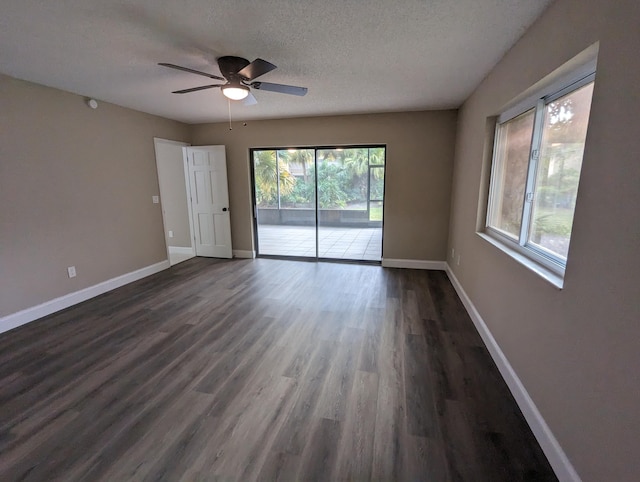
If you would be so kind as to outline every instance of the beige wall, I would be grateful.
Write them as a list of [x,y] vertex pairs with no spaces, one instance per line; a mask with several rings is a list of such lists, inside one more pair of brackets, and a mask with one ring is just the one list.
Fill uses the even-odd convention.
[[[190,140],[187,125],[104,103],[96,110],[88,108],[83,97],[0,75],[0,316],[7,315],[166,259],[160,204],[152,204],[152,195],[159,195],[153,144],[153,136],[179,140]],[[72,265],[77,267],[77,278],[68,279],[66,268]]]
[[[461,109],[456,154],[449,247],[461,254],[461,263],[454,271],[581,477],[586,481],[632,481],[640,478],[640,380],[640,213],[640,3],[636,0],[559,0],[551,6],[495,68]],[[600,42],[597,76],[564,289],[557,290],[475,234],[487,117],[496,114],[511,99],[596,41]]]
[[453,111],[421,112],[304,118],[248,122],[244,127],[238,122],[231,131],[228,124],[212,124],[193,126],[193,145],[222,144],[226,145],[231,211],[232,239],[234,250],[253,250],[251,194],[249,163],[249,149],[253,147],[272,147],[359,144],[387,144],[387,151],[383,251],[384,258],[431,260],[445,260],[453,154],[457,113]]

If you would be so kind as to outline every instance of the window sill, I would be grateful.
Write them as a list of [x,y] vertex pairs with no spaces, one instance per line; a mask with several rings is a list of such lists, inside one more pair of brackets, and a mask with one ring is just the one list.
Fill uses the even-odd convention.
[[560,275],[511,248],[488,234],[481,232],[475,233],[480,237],[505,253],[516,261],[530,270],[558,289],[563,289],[564,277]]

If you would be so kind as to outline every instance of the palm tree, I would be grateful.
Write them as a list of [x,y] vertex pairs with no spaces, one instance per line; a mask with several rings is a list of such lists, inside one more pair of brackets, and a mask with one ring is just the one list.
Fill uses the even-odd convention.
[[[344,166],[349,170],[354,177],[363,175],[368,173],[369,166],[384,165],[385,161],[385,152],[384,148],[358,148],[356,149],[349,149],[345,151],[346,155],[343,161]],[[376,179],[379,179],[383,177],[383,169],[374,169],[373,174]]]
[[369,162],[369,156],[368,149],[364,148],[359,148],[355,149],[349,149],[345,151],[345,156],[342,162],[353,177],[360,176],[367,173]]
[[308,181],[308,167],[313,164],[314,158],[314,150],[310,149],[294,149],[296,150],[279,151],[280,159],[286,159],[288,164],[300,164],[302,168],[303,172],[303,178],[305,183],[309,182]]
[[369,148],[369,163],[371,166],[378,165],[385,165],[385,147],[378,147],[376,148]]
[[[287,160],[279,157],[275,150],[263,150],[259,151],[254,151],[254,169],[257,204],[265,206],[274,205],[278,205],[278,194],[288,194],[293,191],[295,184],[295,178],[290,174]],[[280,187],[278,191],[278,178]]]

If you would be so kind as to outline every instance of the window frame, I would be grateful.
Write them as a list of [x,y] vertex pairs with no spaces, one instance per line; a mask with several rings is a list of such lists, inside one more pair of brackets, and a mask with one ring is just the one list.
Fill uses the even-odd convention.
[[[596,72],[595,62],[588,64],[535,93],[499,115],[495,120],[495,124],[488,195],[484,223],[484,234],[505,251],[512,250],[532,262],[560,277],[564,277],[567,260],[545,248],[530,242],[529,238],[532,225],[532,214],[536,190],[536,179],[541,151],[546,105],[595,81]],[[532,132],[522,208],[521,224],[517,241],[501,230],[489,224],[498,200],[499,185],[496,181],[498,175],[496,157],[499,150],[500,130],[504,124],[533,109],[534,119]]]

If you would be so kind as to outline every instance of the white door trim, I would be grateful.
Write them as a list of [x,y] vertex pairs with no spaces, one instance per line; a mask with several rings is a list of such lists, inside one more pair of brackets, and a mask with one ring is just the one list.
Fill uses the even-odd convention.
[[191,190],[189,176],[189,168],[188,155],[187,148],[190,147],[190,143],[182,148],[183,160],[184,182],[185,180],[186,189],[188,213],[189,228],[190,232],[189,234],[192,248],[194,256],[196,256],[195,238],[194,231],[193,214],[191,198]]
[[163,232],[167,254],[167,260],[170,260],[170,254],[169,243],[167,240],[167,222],[165,218],[165,210],[162,208],[163,198],[161,190],[160,175],[160,169],[158,161],[158,145],[165,144],[182,147],[182,159],[184,179],[186,185],[188,214],[190,231],[189,235],[194,251],[193,241],[194,237],[193,232],[193,225],[190,198],[190,189],[188,175],[188,167],[186,153],[186,147],[190,147],[190,144],[185,142],[166,139],[162,138],[154,137],[154,149],[156,161],[156,171],[158,179],[158,184],[160,195],[160,201],[163,225]]

